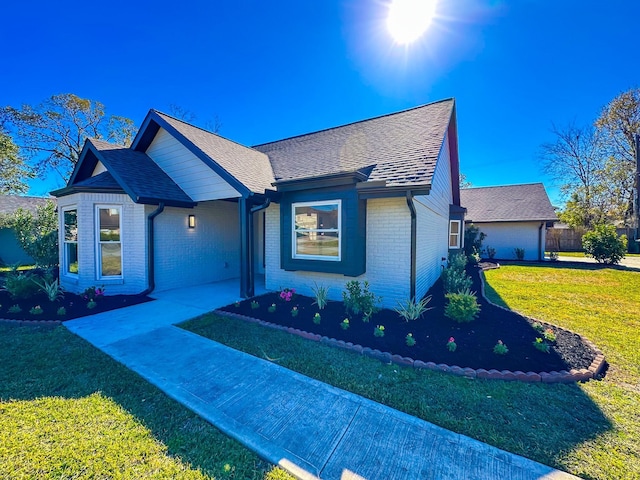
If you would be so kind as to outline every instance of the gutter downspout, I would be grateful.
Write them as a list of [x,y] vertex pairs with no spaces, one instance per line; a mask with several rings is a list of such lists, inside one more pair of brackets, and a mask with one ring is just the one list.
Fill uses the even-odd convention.
[[147,239],[147,247],[148,253],[147,257],[148,267],[148,288],[141,293],[141,295],[149,295],[155,288],[155,260],[154,237],[154,219],[163,212],[165,206],[164,202],[160,202],[157,209],[150,213],[147,218],[147,228],[148,232]]
[[413,201],[413,195],[411,191],[407,191],[406,195],[406,199],[411,215],[411,229],[410,276],[410,299],[415,302],[416,288],[416,268],[417,260],[416,262],[417,233],[416,210]]
[[542,261],[544,257],[544,254],[542,250],[542,230],[545,224],[546,223],[542,222],[541,223],[539,227],[538,238],[538,261]]
[[265,203],[251,207],[249,211],[249,228],[248,226],[249,234],[250,256],[248,260],[248,277],[249,287],[247,292],[250,298],[255,295],[255,270],[253,250],[255,239],[254,239],[253,216],[256,213],[269,207],[271,200],[270,198],[266,198]]

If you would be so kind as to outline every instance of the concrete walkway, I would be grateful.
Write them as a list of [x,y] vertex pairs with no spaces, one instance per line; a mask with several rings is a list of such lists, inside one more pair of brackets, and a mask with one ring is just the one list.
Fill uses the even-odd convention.
[[274,364],[232,349],[179,328],[175,324],[235,300],[236,285],[213,284],[206,286],[159,294],[156,301],[66,322],[67,328],[96,346],[226,433],[274,464],[279,465],[301,478],[398,480],[403,479],[567,479],[576,477],[452,432],[358,396],[296,373]]

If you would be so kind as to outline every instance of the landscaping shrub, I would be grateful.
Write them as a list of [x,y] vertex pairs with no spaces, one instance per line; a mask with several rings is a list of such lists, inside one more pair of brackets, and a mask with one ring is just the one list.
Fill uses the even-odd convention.
[[40,288],[35,282],[39,277],[29,272],[20,272],[16,270],[13,270],[7,274],[5,284],[5,288],[13,299],[21,300],[30,298],[38,292]]
[[446,294],[446,297],[449,301],[445,309],[445,316],[454,320],[460,323],[473,321],[478,315],[480,310],[480,306],[477,302],[476,295],[468,290],[468,289],[462,292]]
[[448,266],[443,270],[441,276],[443,283],[445,293],[458,293],[470,288],[472,284],[471,278],[466,274],[465,269],[468,259],[463,253],[457,253],[449,256]]
[[342,294],[346,312],[355,315],[363,314],[363,321],[368,321],[371,316],[378,311],[382,298],[369,291],[369,285],[368,281],[364,281],[361,286],[360,281],[354,280],[346,283],[345,288]]
[[482,248],[482,243],[487,236],[485,233],[481,232],[479,228],[472,224],[470,224],[465,228],[464,237],[464,251],[467,258],[475,263],[479,261]]
[[523,248],[515,248],[514,251],[515,256],[518,261],[520,261],[524,260],[525,254],[525,249]]
[[405,321],[416,320],[422,316],[426,311],[431,308],[426,306],[431,300],[432,296],[429,296],[424,298],[417,302],[415,300],[409,299],[403,303],[399,303],[398,307],[394,309]]
[[586,255],[593,257],[598,263],[613,264],[617,264],[625,255],[627,247],[627,239],[626,234],[618,237],[615,226],[611,225],[599,224],[594,227],[594,229],[586,233],[582,239],[582,244]]

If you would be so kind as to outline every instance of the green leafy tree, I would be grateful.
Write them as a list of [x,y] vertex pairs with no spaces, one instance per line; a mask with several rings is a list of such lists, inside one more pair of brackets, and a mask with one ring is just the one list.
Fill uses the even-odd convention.
[[73,94],[58,94],[35,106],[27,105],[17,108],[6,106],[1,110],[12,129],[13,137],[21,149],[31,160],[39,175],[43,176],[55,171],[64,182],[68,179],[78,159],[86,138],[91,137],[129,146],[136,131],[133,121],[127,118],[113,115],[107,116],[104,105],[100,102],[81,98]]
[[593,257],[598,263],[613,264],[617,264],[625,255],[627,247],[627,237],[624,235],[618,237],[615,226],[603,224],[599,224],[583,236],[582,243],[586,255]]
[[8,224],[14,231],[18,242],[29,256],[35,260],[38,266],[45,267],[52,267],[58,264],[58,217],[55,203],[51,201],[47,201],[44,205],[37,207],[35,215],[29,211],[19,208],[8,220]]
[[35,176],[33,170],[28,166],[20,155],[19,149],[15,144],[10,136],[4,133],[0,129],[0,194],[15,194],[26,193],[28,190],[27,180]]
[[627,225],[636,226],[637,214],[637,205],[634,209],[634,189],[638,187],[635,185],[636,149],[635,136],[640,134],[640,88],[635,88],[621,93],[605,106],[595,124],[603,138],[608,164],[606,175],[610,185],[614,188],[613,192],[621,210],[623,219]]

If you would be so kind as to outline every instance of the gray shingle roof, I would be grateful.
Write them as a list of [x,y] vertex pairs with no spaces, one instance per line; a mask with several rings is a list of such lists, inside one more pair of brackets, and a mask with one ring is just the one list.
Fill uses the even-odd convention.
[[385,180],[388,186],[430,185],[439,153],[453,113],[454,99],[448,99],[404,111],[291,138],[252,147],[268,155],[277,180],[290,180],[357,170],[370,166],[375,166],[369,178],[370,181]]
[[154,111],[164,120],[197,147],[201,151],[252,192],[262,194],[267,189],[272,188],[272,184],[275,180],[269,158],[265,154],[179,120],[160,112]]
[[552,206],[542,183],[461,189],[461,205],[467,209],[466,220],[477,223],[488,222],[523,221],[552,221],[557,220],[557,216]]
[[119,184],[113,177],[110,172],[106,171],[99,174],[74,183],[74,186],[78,187],[78,186],[98,188],[105,189],[122,190],[122,188]]
[[[143,203],[152,203],[162,201],[184,203],[193,203],[192,199],[149,157],[144,153],[125,147],[114,145],[97,139],[88,139],[103,158],[105,165],[113,179],[119,179],[125,184],[120,186],[134,197],[133,200]],[[105,176],[100,181],[104,182],[109,179]]]
[[56,199],[51,197],[47,198],[43,197],[23,196],[17,195],[0,195],[0,214],[12,214],[20,208],[35,213],[37,207],[43,205],[48,201],[56,202]]

